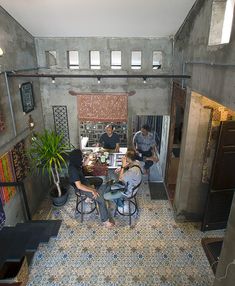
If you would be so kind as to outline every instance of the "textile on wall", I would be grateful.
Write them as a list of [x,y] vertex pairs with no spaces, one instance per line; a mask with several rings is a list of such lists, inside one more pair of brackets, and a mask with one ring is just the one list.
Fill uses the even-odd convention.
[[[15,176],[12,162],[11,153],[12,152],[9,152],[0,157],[0,181],[3,182],[14,182],[15,180]],[[0,190],[0,194],[1,200],[3,205],[9,201],[14,195],[16,191],[16,188],[14,187],[10,187],[6,186],[8,187],[1,187]]]
[[29,164],[28,159],[25,152],[25,147],[24,140],[21,141],[15,145],[11,151],[12,155],[12,159],[15,173],[15,176],[17,181],[21,181],[27,176],[29,169]]
[[128,114],[128,93],[112,94],[95,94],[91,94],[81,94],[77,96],[78,100],[78,116],[81,121],[104,122],[126,122]]

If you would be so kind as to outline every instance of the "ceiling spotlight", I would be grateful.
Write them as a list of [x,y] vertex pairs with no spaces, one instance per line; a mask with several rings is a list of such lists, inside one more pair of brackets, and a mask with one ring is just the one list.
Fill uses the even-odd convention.
[[97,77],[97,83],[100,84],[101,82],[101,78],[99,77]]
[[54,85],[55,81],[55,77],[52,77],[52,81],[51,81]]
[[145,77],[143,77],[143,83],[145,84],[147,80],[147,78]]

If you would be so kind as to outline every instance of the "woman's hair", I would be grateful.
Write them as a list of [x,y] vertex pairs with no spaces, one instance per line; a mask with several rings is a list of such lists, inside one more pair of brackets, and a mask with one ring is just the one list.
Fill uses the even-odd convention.
[[70,154],[69,158],[70,160],[70,165],[72,165],[78,168],[81,168],[82,167],[83,159],[83,155],[81,150],[79,149],[74,149]]
[[136,158],[136,154],[135,150],[131,149],[128,149],[126,153],[126,157],[132,160],[133,162]]

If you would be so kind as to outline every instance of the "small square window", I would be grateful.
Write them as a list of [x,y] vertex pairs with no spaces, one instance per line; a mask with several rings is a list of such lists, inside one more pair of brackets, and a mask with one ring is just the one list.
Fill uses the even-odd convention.
[[77,51],[69,51],[67,52],[68,60],[68,68],[71,69],[79,69],[79,52]]
[[111,54],[111,69],[121,69],[121,51],[112,51]]
[[212,12],[210,28],[208,45],[210,46],[215,45],[225,44],[229,43],[232,29],[233,18],[234,10],[235,0],[226,0],[216,1],[214,0],[213,3],[212,8]]
[[131,68],[134,69],[141,69],[141,55],[142,55],[141,51],[132,51],[131,58]]
[[46,64],[48,68],[52,67],[57,65],[56,55],[56,51],[45,51],[46,59]]
[[160,51],[153,51],[153,60],[152,67],[155,71],[155,69],[160,69],[162,65],[162,52]]
[[101,68],[100,63],[100,52],[98,51],[90,51],[90,68],[93,69],[99,69]]

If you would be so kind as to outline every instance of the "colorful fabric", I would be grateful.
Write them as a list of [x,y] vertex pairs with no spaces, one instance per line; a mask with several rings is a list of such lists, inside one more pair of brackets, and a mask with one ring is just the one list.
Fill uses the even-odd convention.
[[[15,180],[14,170],[13,167],[11,155],[11,152],[9,152],[0,157],[0,181],[3,182],[14,182]],[[14,196],[16,189],[15,187],[1,187],[0,190],[0,195],[3,205],[7,202]]]
[[11,151],[12,155],[13,162],[16,179],[17,181],[21,181],[27,176],[29,169],[29,164],[28,159],[26,155],[24,143],[24,140],[22,140],[14,146],[13,150]]
[[84,95],[78,95],[78,116],[81,121],[110,122],[127,122],[128,100],[128,95],[126,94],[86,94]]

